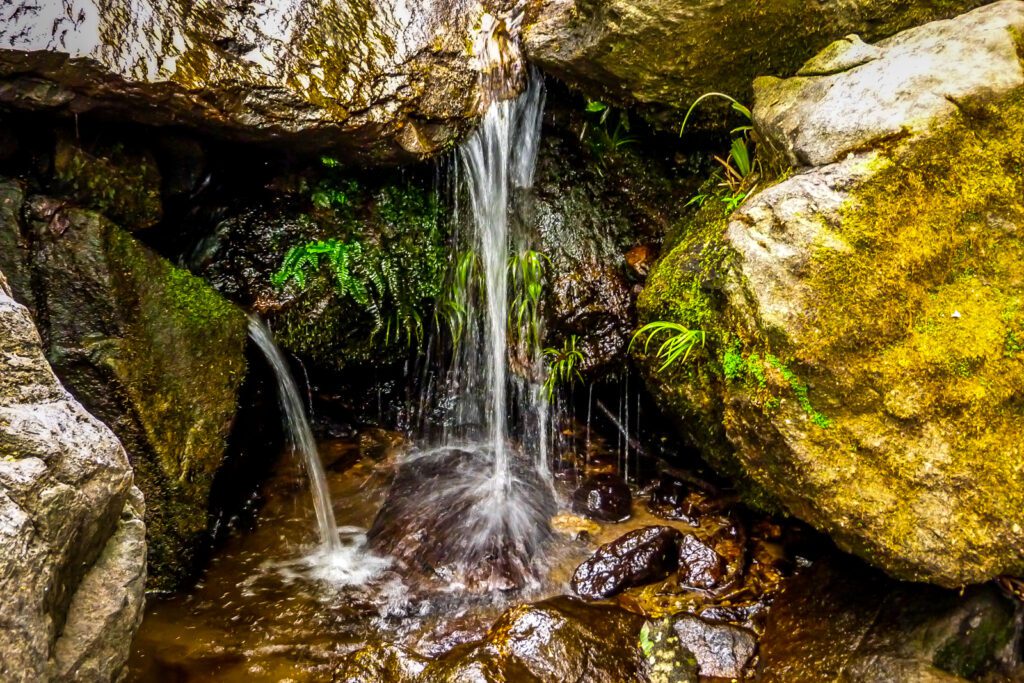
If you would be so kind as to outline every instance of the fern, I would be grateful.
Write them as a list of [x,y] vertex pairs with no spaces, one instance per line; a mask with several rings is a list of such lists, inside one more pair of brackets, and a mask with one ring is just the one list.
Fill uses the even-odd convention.
[[582,376],[577,367],[585,361],[585,357],[582,352],[577,349],[577,335],[571,335],[564,343],[561,349],[551,347],[544,349],[543,353],[548,362],[548,373],[543,386],[546,395],[549,401],[553,399],[556,388],[560,385],[573,385],[577,380],[582,381]]

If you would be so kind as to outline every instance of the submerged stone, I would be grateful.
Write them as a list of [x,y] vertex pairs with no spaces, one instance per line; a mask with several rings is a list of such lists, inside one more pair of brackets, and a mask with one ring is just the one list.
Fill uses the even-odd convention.
[[615,540],[600,547],[591,558],[579,565],[572,578],[571,585],[576,594],[588,599],[601,599],[613,596],[629,587],[638,586],[665,578],[678,566],[678,544],[682,536],[678,530],[664,526],[648,526],[630,532]]
[[725,559],[711,546],[691,534],[685,534],[679,544],[679,580],[682,585],[699,589],[711,589],[719,585],[725,575],[726,567]]
[[572,496],[572,507],[573,511],[599,521],[620,522],[631,517],[632,495],[628,485],[615,473],[603,473],[586,477]]

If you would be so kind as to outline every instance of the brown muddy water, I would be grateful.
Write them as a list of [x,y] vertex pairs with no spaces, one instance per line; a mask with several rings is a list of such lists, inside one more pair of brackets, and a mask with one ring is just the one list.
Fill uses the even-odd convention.
[[[199,583],[190,590],[170,596],[149,597],[144,620],[134,643],[128,682],[187,682],[330,681],[347,654],[371,643],[397,644],[429,657],[438,657],[461,643],[479,639],[495,619],[510,606],[558,595],[572,595],[569,581],[576,567],[599,546],[643,525],[667,525],[708,538],[737,521],[726,509],[730,501],[704,501],[710,511],[697,530],[687,522],[654,516],[646,507],[647,496],[634,487],[633,516],[622,523],[599,523],[579,517],[569,510],[569,497],[580,477],[572,473],[559,481],[560,512],[552,521],[556,532],[541,585],[509,597],[472,597],[425,587],[397,573],[393,566],[380,569],[381,559],[354,548],[382,505],[403,445],[396,434],[371,429],[350,440],[327,440],[319,443],[339,527],[354,547],[345,582],[322,577],[322,568],[305,561],[318,546],[307,480],[295,458],[286,454],[262,489],[263,503],[251,528],[234,530],[215,555]],[[761,609],[791,563],[779,543],[784,530],[766,520],[743,520],[753,541],[753,556],[737,551],[747,577],[741,588],[729,595],[718,595],[712,602],[706,595],[682,589],[668,581],[626,591],[613,601],[628,610],[655,617],[680,611],[736,605],[737,623],[758,628]],[[615,469],[607,457],[602,462],[600,441],[595,440],[596,457],[588,457],[588,471]],[[358,573],[368,565],[379,569],[371,578]]]

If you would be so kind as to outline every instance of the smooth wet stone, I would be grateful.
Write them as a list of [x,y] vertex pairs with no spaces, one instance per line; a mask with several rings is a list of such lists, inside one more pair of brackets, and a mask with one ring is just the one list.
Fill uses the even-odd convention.
[[688,498],[692,488],[688,483],[668,473],[662,473],[651,491],[648,503],[648,508],[652,513],[667,519],[685,521],[694,526],[698,526],[697,511]]
[[648,526],[630,532],[615,540],[600,547],[591,558],[579,565],[570,582],[575,593],[589,599],[600,599],[610,597],[630,587],[643,585],[665,578],[678,566],[678,544],[683,535],[678,530],[664,526]]
[[586,477],[573,494],[572,499],[573,511],[599,521],[614,522],[624,521],[631,516],[632,495],[628,486],[617,474],[603,473]]
[[551,536],[550,520],[555,510],[555,503],[550,488],[526,459],[512,453],[510,462],[512,482],[508,496],[496,507],[493,491],[493,459],[487,451],[450,448],[415,455],[400,465],[385,500],[368,533],[370,547],[397,560],[399,569],[409,576],[423,578],[474,592],[518,590],[536,577],[539,561]]
[[756,651],[757,639],[753,633],[745,629],[726,624],[716,624],[691,615],[686,615],[676,620],[672,626],[679,638],[681,646],[692,653],[696,658],[700,675],[708,677],[741,678],[744,670]]
[[679,544],[679,582],[685,586],[700,589],[709,589],[717,587],[725,576],[726,568],[726,560],[712,547],[692,534],[688,534],[683,536]]

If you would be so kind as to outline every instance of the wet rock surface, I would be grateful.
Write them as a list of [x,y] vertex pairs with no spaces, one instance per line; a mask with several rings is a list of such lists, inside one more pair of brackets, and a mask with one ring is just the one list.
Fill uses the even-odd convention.
[[697,662],[697,668],[700,676],[727,678],[742,678],[746,667],[753,657],[757,646],[757,640],[755,634],[747,630],[727,624],[716,624],[694,616],[684,616],[674,621],[672,626],[682,647],[693,654]]
[[0,608],[5,626],[0,631],[0,678],[7,680],[112,680],[119,675],[128,657],[130,639],[142,615],[146,552],[141,495],[132,485],[132,473],[123,448],[111,431],[90,414],[61,386],[43,355],[42,342],[26,308],[14,301],[4,275],[0,272]]
[[192,11],[189,3],[177,0],[71,0],[61,3],[16,2],[6,8],[0,28],[0,101],[17,107],[68,112],[94,111],[155,125],[182,124],[243,140],[282,143],[316,149],[335,144],[366,161],[390,161],[435,152],[455,140],[475,111],[477,75],[465,45],[478,15],[459,2],[439,4],[353,1],[268,3],[262,2],[213,6],[202,12]]
[[956,593],[922,585],[894,583],[877,572],[840,556],[820,563],[789,584],[774,602],[761,643],[759,673],[765,683],[786,682],[797,680],[870,682],[886,680],[901,681],[964,681],[990,675],[992,680],[1015,680],[999,677],[1019,664],[1020,637],[1015,607],[991,586],[972,587],[961,596]]
[[632,506],[632,494],[630,488],[617,474],[604,473],[592,475],[583,480],[572,496],[572,507],[573,511],[595,520],[610,522],[620,522],[629,518]]
[[[3,258],[20,262],[23,276],[15,296],[33,306],[40,318],[49,359],[64,383],[87,408],[111,427],[124,445],[136,474],[136,481],[147,497],[146,513],[152,586],[169,587],[190,574],[207,533],[210,487],[224,455],[246,366],[244,316],[201,281],[160,258],[98,212],[77,208],[63,197],[7,195],[17,219],[4,222],[0,228],[19,249]],[[119,191],[102,195],[115,199],[127,193]]]
[[589,599],[609,598],[627,588],[663,579],[676,569],[678,562],[678,544],[682,535],[679,531],[670,527],[648,526],[628,533],[616,540],[600,547],[591,558],[580,565],[573,576],[571,584],[576,594]]
[[709,589],[717,587],[723,579],[726,571],[726,561],[714,548],[703,541],[692,535],[684,535],[679,543],[679,574],[680,582],[685,586],[700,589]]
[[[1014,406],[1019,375],[1018,315],[1009,313],[1020,294],[1018,227],[1023,224],[1019,173],[1009,172],[1024,149],[1021,121],[1024,82],[1015,41],[1024,23],[1024,3],[1009,1],[990,4],[948,22],[935,22],[867,47],[849,39],[818,56],[796,78],[759,82],[753,117],[768,146],[786,153],[791,162],[815,164],[751,196],[726,220],[717,208],[702,209],[652,271],[638,305],[641,321],[670,320],[707,331],[708,344],[694,364],[657,372],[653,358],[643,362],[658,400],[703,447],[710,463],[746,485],[747,499],[766,506],[779,505],[833,537],[839,545],[899,577],[954,587],[1024,571],[1024,519],[1019,501],[1023,488],[1013,436],[1023,427]],[[883,81],[905,83],[905,88],[878,87]],[[999,72],[982,83],[974,75]]]
[[556,683],[575,681],[586,683],[625,683],[645,680],[642,657],[636,642],[643,619],[616,608],[588,606],[573,598],[556,598],[537,603],[521,605],[506,612],[493,625],[481,641],[461,646],[438,660],[429,663],[387,646],[373,646],[355,653],[341,672],[341,681],[375,680],[458,683],[464,681],[499,683],[523,680]]

